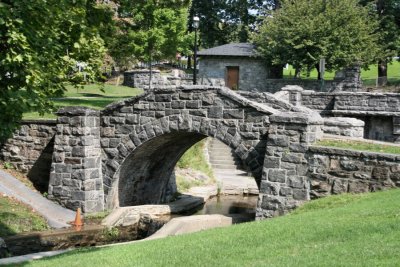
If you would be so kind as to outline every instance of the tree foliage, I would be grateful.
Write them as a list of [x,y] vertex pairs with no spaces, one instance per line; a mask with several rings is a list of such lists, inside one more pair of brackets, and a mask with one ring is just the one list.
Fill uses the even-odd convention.
[[271,13],[264,20],[253,40],[257,45],[260,52],[266,59],[269,64],[276,65],[291,64],[297,69],[305,69],[310,70],[318,65],[319,59],[326,58],[326,70],[337,70],[355,63],[359,63],[366,66],[373,61],[378,50],[375,44],[377,39],[375,19],[369,15],[367,9],[358,5],[358,0],[280,0],[281,8]]
[[187,14],[190,0],[139,0],[135,1],[125,0],[121,0],[118,11],[119,23],[119,32],[111,50],[111,55],[119,59],[135,57],[135,59],[148,62],[153,60],[170,59],[175,58],[177,52],[187,53],[192,42],[191,36],[186,35],[187,27]]
[[[361,4],[367,7],[371,14],[375,14],[378,19],[378,27],[377,32],[379,37],[378,38],[377,46],[380,48],[380,52],[377,58],[378,68],[378,77],[387,76],[387,63],[392,61],[393,57],[400,54],[400,1],[396,0],[360,0]],[[380,80],[380,83],[385,84],[385,80]]]
[[111,13],[103,6],[97,5],[95,0],[78,0],[74,1],[62,0],[1,0],[0,5],[0,119],[0,140],[6,138],[18,124],[22,117],[22,113],[26,111],[38,111],[42,113],[52,111],[52,104],[49,98],[63,93],[65,81],[70,81],[76,84],[82,81],[82,74],[76,71],[76,62],[83,62],[87,63],[86,71],[88,79],[96,79],[99,75],[99,71],[104,53],[104,45],[98,29],[102,19],[108,17]]
[[274,8],[276,1],[272,0],[215,0],[211,1],[207,0],[193,0],[190,12],[190,19],[189,30],[192,31],[191,26],[191,18],[196,15],[200,17],[200,32],[201,38],[200,42],[202,47],[207,48],[232,42],[245,42],[249,41],[249,36],[252,31],[254,31],[259,15],[263,14],[264,10]]

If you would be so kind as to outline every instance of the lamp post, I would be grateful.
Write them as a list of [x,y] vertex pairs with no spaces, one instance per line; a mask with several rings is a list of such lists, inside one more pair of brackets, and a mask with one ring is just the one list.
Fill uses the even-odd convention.
[[194,65],[193,80],[193,84],[196,85],[197,83],[197,31],[199,27],[199,23],[200,21],[198,16],[194,16],[196,17],[193,17],[193,27],[195,31],[195,35],[194,52]]

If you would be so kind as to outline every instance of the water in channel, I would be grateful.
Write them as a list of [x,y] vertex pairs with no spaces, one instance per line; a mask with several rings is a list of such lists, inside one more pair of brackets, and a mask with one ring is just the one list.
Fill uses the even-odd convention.
[[237,223],[249,221],[253,221],[255,218],[255,213],[258,197],[253,195],[249,196],[237,195],[227,195],[223,196],[218,196],[214,197],[206,202],[203,206],[194,213],[194,215],[217,214],[228,216],[233,218],[235,223]]

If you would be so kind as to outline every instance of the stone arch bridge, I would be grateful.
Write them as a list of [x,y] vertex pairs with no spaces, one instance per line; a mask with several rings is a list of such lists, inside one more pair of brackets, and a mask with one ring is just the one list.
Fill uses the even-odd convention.
[[176,163],[183,153],[194,144],[205,137],[214,137],[231,147],[243,161],[249,172],[253,174],[260,188],[260,195],[257,210],[257,217],[269,217],[281,214],[310,198],[308,184],[306,180],[307,164],[305,153],[318,134],[321,121],[319,117],[279,100],[268,94],[259,94],[258,101],[250,100],[245,93],[239,94],[226,88],[198,86],[174,88],[162,88],[149,91],[139,96],[110,105],[100,112],[80,107],[69,107],[59,110],[49,185],[49,197],[72,209],[80,207],[86,212],[95,212],[111,207],[161,203],[164,200],[169,181]]

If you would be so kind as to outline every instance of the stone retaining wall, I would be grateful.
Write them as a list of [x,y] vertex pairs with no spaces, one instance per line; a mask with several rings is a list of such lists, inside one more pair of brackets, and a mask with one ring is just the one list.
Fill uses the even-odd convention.
[[[152,70],[152,86],[153,88],[165,86],[171,86],[192,85],[193,83],[193,78],[189,77],[178,77],[167,75],[162,75],[159,70]],[[144,90],[149,89],[149,85],[150,71],[148,70],[133,70],[124,72],[124,81],[123,85],[130,87],[144,89]]]
[[310,197],[315,198],[327,196],[332,194],[351,193],[361,193],[391,188],[396,187],[400,187],[400,155],[356,151],[324,147],[310,146],[307,155],[309,166],[310,192]]
[[11,163],[16,169],[27,174],[27,175],[37,189],[42,192],[46,192],[48,187],[49,177],[53,151],[54,137],[56,130],[56,120],[49,120],[47,121],[22,121],[21,127],[15,132],[13,136],[6,141],[7,142],[0,146],[0,160]]
[[[298,102],[302,105],[314,110],[319,111],[322,115],[333,116],[341,116],[352,117],[362,119],[365,123],[364,138],[400,143],[400,94],[392,93],[370,93],[364,92],[354,93],[348,92],[326,93],[298,90],[292,93],[297,95]],[[291,104],[295,104],[292,100]]]

